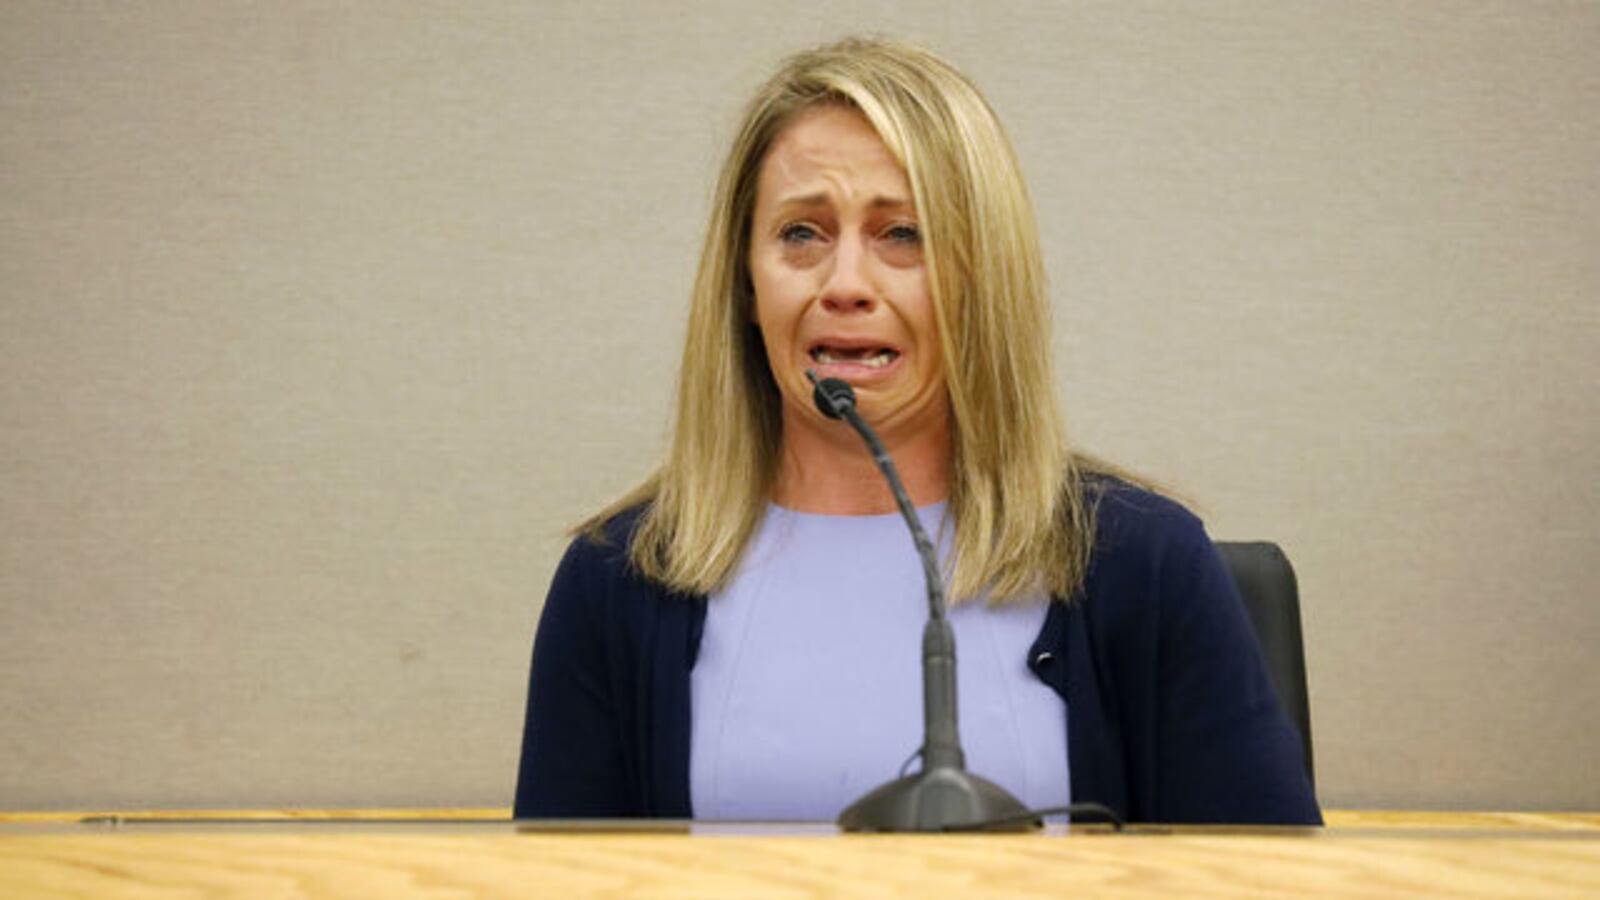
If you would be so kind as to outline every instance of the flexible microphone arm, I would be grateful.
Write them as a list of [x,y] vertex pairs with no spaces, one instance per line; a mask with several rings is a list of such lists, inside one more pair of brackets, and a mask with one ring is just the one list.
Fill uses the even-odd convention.
[[814,370],[807,370],[807,376],[815,386],[813,400],[827,417],[845,420],[866,442],[876,464],[887,480],[898,507],[910,530],[923,567],[927,588],[930,619],[945,619],[945,591],[932,543],[925,531],[893,462],[874,430],[856,412],[854,391],[849,384],[839,379],[818,379]]
[[1025,830],[1040,824],[1017,799],[996,784],[965,772],[964,754],[959,741],[954,636],[945,612],[945,592],[934,549],[885,447],[855,409],[854,391],[842,379],[819,379],[812,369],[805,373],[815,387],[813,398],[821,413],[831,418],[844,420],[863,438],[887,481],[901,513],[911,531],[924,570],[930,614],[923,633],[924,741],[921,750],[922,772],[886,783],[846,808],[837,822],[848,831],[947,831],[992,822],[1006,822],[1009,830]]

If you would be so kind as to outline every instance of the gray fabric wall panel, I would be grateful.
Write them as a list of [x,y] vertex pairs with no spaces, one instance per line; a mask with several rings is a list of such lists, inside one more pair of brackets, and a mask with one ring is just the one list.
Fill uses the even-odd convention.
[[1321,796],[1329,806],[1600,809],[1593,757],[1600,510],[1600,5],[1589,3],[1017,3],[1001,8],[949,2],[688,5],[690,10],[495,1],[467,5],[166,3],[86,8],[25,1],[0,8],[0,751],[0,807],[509,805],[532,629],[568,524],[642,475],[661,448],[689,284],[715,168],[743,97],[783,52],[853,31],[891,32],[930,43],[970,71],[1011,126],[1036,196],[1056,296],[1063,399],[1080,442],[1182,490],[1221,537],[1278,540],[1301,576]]

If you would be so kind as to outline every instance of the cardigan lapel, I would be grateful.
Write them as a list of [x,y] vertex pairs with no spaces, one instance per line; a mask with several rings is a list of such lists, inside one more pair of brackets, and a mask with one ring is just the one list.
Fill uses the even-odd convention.
[[648,672],[641,672],[641,713],[648,715],[650,726],[640,733],[644,796],[653,817],[690,819],[689,763],[691,723],[690,694],[690,672],[696,655],[705,616],[705,598],[662,592],[652,605],[657,613],[648,639],[654,644],[644,657],[652,661]]

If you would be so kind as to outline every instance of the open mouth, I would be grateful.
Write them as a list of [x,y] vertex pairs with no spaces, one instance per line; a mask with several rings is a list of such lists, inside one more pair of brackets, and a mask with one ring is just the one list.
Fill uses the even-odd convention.
[[891,348],[883,347],[856,347],[850,348],[825,345],[819,345],[810,350],[811,359],[820,365],[841,364],[861,365],[870,368],[881,368],[890,364],[898,358],[899,353]]

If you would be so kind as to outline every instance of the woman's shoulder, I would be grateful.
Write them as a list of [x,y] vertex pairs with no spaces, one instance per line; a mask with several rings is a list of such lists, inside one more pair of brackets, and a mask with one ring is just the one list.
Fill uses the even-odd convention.
[[659,630],[664,615],[693,627],[692,616],[699,612],[693,597],[672,590],[640,572],[631,556],[631,542],[645,508],[631,508],[593,523],[595,527],[576,528],[552,580],[545,607],[547,615],[570,616],[592,632],[610,635],[632,635],[631,640],[644,641]]
[[1209,629],[1224,619],[1243,621],[1233,583],[1200,518],[1177,500],[1142,486],[1116,481],[1101,484],[1096,504],[1096,524],[1086,577],[1079,597],[1108,635],[1131,639],[1141,646],[1153,634],[1194,627],[1196,622]]
[[572,529],[570,542],[559,568],[578,573],[594,587],[607,593],[615,600],[629,604],[648,603],[669,600],[676,603],[696,596],[665,584],[656,575],[640,568],[635,541],[640,529],[646,526],[651,502],[645,501],[630,505],[619,506],[601,513]]
[[1089,598],[1107,595],[1122,596],[1133,590],[1140,594],[1157,593],[1172,585],[1175,577],[1181,582],[1189,580],[1181,575],[1205,564],[1207,556],[1216,554],[1201,519],[1181,502],[1146,486],[1115,477],[1093,476],[1085,479],[1088,502],[1094,511],[1094,528],[1083,592]]
[[1090,475],[1085,478],[1085,490],[1089,503],[1094,510],[1096,550],[1105,544],[1145,546],[1162,545],[1172,541],[1191,542],[1205,536],[1202,520],[1181,502],[1153,489],[1111,475]]
[[647,508],[647,504],[638,504],[617,510],[609,510],[593,517],[572,528],[569,543],[562,561],[562,568],[575,567],[593,576],[625,577],[631,571],[630,552],[633,536]]
[[648,503],[642,502],[619,508],[611,508],[595,515],[573,529],[574,536],[580,541],[599,547],[626,547],[649,507]]

